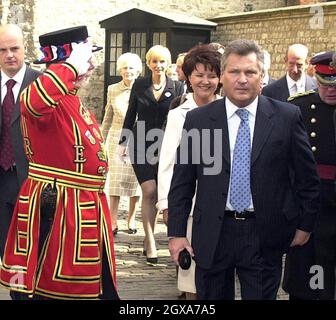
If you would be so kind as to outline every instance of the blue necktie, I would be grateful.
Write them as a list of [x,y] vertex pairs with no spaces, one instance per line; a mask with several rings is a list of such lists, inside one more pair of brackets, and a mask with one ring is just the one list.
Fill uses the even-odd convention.
[[248,117],[249,117],[249,112],[244,109],[238,109],[236,112],[241,120],[236,139],[233,156],[232,167],[230,191],[230,202],[234,209],[238,212],[242,212],[248,208],[251,202],[250,175],[250,161],[251,155],[250,132]]

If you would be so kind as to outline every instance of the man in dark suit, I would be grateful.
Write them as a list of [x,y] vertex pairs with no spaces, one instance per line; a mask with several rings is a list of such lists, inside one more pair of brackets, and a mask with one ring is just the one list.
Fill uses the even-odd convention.
[[336,140],[336,110],[334,110],[333,117],[334,128],[335,130],[334,129],[335,133],[335,142]]
[[0,78],[1,84],[0,133],[0,257],[4,256],[3,255],[7,234],[17,196],[22,182],[26,179],[28,170],[28,163],[24,153],[23,142],[20,126],[20,101],[19,96],[23,89],[36,79],[40,73],[28,67],[24,63],[24,42],[22,30],[17,25],[2,25],[0,28],[0,60],[1,74]]
[[[321,181],[321,206],[314,231],[314,235],[304,247],[290,249],[287,255],[285,269],[283,287],[290,295],[290,299],[312,299],[317,298],[325,300],[331,300],[335,299],[336,282],[335,278],[336,258],[336,140],[335,135],[336,125],[333,121],[333,115],[336,111],[336,52],[329,51],[314,56],[311,61],[316,70],[316,78],[318,82],[318,91],[309,91],[303,94],[290,98],[289,102],[299,106],[307,129],[312,148],[317,164],[318,171]],[[321,278],[311,286],[311,280],[316,273],[316,266],[322,267],[320,271]]]
[[[187,113],[184,129],[168,197],[169,219],[168,223],[169,249],[173,260],[177,263],[179,254],[185,247],[196,261],[196,288],[200,299],[219,299],[228,298],[229,294],[224,278],[236,271],[240,281],[242,299],[275,299],[280,283],[282,267],[282,255],[291,246],[302,245],[308,241],[319,205],[319,180],[314,159],[298,107],[259,95],[263,68],[263,56],[261,50],[252,40],[235,40],[228,45],[222,58],[222,73],[221,80],[226,94],[225,98]],[[197,188],[193,215],[192,244],[185,237],[188,216],[197,183]],[[214,156],[211,164],[207,154]]]
[[288,48],[285,59],[287,74],[278,80],[264,87],[262,91],[262,94],[271,98],[276,99],[282,101],[287,101],[288,97],[293,95],[297,93],[301,93],[306,91],[311,90],[316,88],[316,81],[312,78],[306,74],[306,72],[308,65],[308,48],[301,44],[293,44]]

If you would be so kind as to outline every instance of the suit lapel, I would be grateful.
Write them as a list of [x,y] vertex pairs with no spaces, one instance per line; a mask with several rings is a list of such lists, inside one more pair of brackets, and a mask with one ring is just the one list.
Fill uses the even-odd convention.
[[279,90],[280,94],[280,98],[279,100],[283,101],[287,101],[287,100],[289,96],[289,91],[287,83],[286,76],[283,76],[279,81],[277,86]]
[[195,107],[196,109],[196,106],[186,105],[181,105],[180,110],[181,115],[185,120],[187,112],[189,112],[189,111],[194,109]]
[[334,126],[335,138],[335,144],[336,142],[336,108],[333,113],[333,122]]
[[25,88],[31,83],[32,79],[31,71],[28,66],[26,69],[26,70],[21,87],[20,88],[19,92],[13,112],[11,123],[11,125],[19,118],[20,114],[20,96],[24,88]]
[[0,133],[1,135],[2,123],[2,105],[1,98],[2,100],[1,91],[1,79],[2,81],[1,75],[1,71],[0,74],[0,106],[1,104],[0,111]]
[[169,98],[173,95],[175,95],[175,86],[174,82],[171,78],[167,77],[166,76],[166,81],[167,81],[166,85],[159,100],[160,102],[165,100]]
[[317,85],[313,78],[312,78],[308,75],[306,73],[305,84],[305,90],[307,91],[315,89],[317,86]]
[[166,85],[161,95],[159,100],[157,101],[154,96],[151,86],[152,86],[152,82],[151,77],[147,77],[145,82],[144,85],[144,95],[146,96],[152,101],[156,103],[158,103],[165,100],[169,98],[171,98],[171,96],[175,94],[175,89],[173,80],[168,77],[166,77]]
[[144,91],[143,91],[145,96],[153,102],[157,103],[157,100],[155,98],[151,88],[152,82],[150,77],[146,77],[143,86]]
[[230,165],[230,155],[229,136],[228,129],[227,116],[225,104],[225,99],[221,99],[214,102],[214,104],[213,109],[209,116],[212,124],[212,128],[215,129],[222,129],[222,147],[223,157],[226,162]]
[[271,105],[264,96],[260,95],[259,97],[255,123],[253,139],[252,148],[251,163],[251,167],[258,157],[273,128],[273,123],[271,119],[274,113],[272,109]]

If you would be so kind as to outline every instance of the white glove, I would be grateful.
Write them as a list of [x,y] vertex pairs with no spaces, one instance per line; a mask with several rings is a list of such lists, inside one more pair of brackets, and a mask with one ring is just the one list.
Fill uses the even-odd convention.
[[66,61],[67,62],[74,66],[77,70],[80,76],[84,75],[89,70],[90,66],[90,65],[89,61],[92,56],[92,46],[90,43],[86,42],[86,43],[82,42],[80,43],[73,43],[71,44],[72,48],[72,51],[69,57]]

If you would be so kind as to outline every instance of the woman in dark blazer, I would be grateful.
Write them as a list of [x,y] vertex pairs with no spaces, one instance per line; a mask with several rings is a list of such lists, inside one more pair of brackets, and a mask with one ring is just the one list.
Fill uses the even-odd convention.
[[157,254],[154,236],[154,230],[157,217],[157,211],[155,206],[157,195],[157,178],[159,151],[163,137],[163,133],[162,129],[167,117],[170,103],[175,97],[183,94],[183,84],[173,80],[166,76],[167,67],[171,64],[171,56],[168,49],[160,45],[155,45],[146,53],[146,62],[151,72],[150,77],[141,77],[136,80],[132,88],[130,97],[128,110],[124,122],[122,135],[120,141],[119,153],[121,157],[126,157],[126,145],[128,145],[129,153],[134,170],[142,190],[142,201],[141,210],[145,234],[144,245],[144,253],[149,263],[157,263]]

